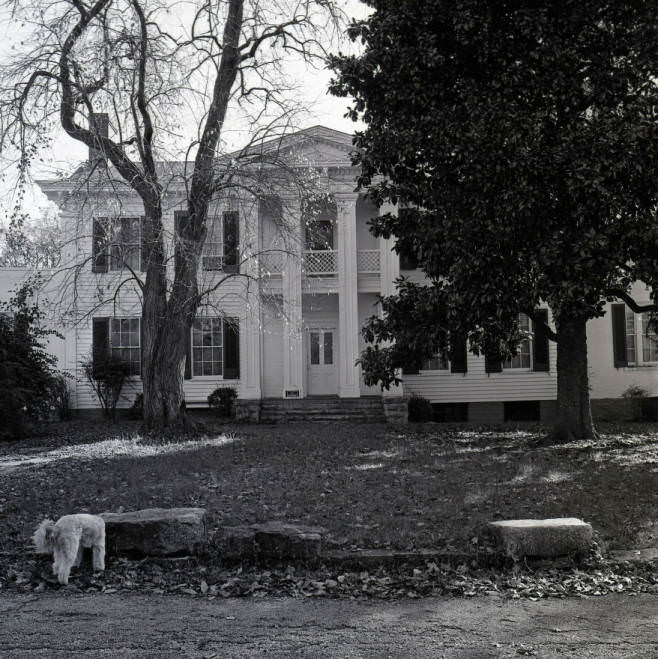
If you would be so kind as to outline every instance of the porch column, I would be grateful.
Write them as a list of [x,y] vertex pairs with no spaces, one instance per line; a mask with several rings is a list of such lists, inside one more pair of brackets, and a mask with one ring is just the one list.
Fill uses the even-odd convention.
[[[393,249],[396,239],[392,236],[387,239],[379,237],[380,255],[380,283],[381,295],[385,297],[393,295],[397,292],[397,287],[395,281],[400,275],[400,261],[399,256]],[[403,387],[401,383],[400,385],[391,385],[388,390],[384,389],[382,393],[383,397],[394,398],[403,397]],[[379,210],[380,215],[387,213],[397,213],[397,207],[389,203],[384,203]],[[401,371],[399,368],[395,375],[401,377]],[[382,316],[382,309],[380,305],[379,310],[379,315]]]
[[339,313],[339,381],[338,392],[340,398],[360,397],[360,367],[354,365],[359,356],[359,335],[357,266],[356,229],[356,210],[357,194],[335,194],[337,206],[338,250],[338,291]]
[[250,199],[245,205],[241,214],[244,218],[242,231],[243,241],[241,252],[243,264],[242,268],[244,275],[244,298],[245,308],[240,337],[240,379],[239,398],[244,399],[261,399],[261,300],[259,286],[259,260],[261,252],[261,240],[258,220],[259,216],[259,203],[257,199]]
[[302,315],[302,261],[301,206],[298,199],[287,198],[282,200],[283,205],[286,252],[284,258],[282,277],[283,311],[283,398],[301,398],[305,396],[303,385],[303,338]]

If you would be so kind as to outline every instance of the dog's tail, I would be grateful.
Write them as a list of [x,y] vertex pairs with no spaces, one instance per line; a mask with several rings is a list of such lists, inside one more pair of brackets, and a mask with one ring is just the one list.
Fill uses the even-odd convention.
[[49,519],[44,519],[37,528],[33,536],[33,542],[37,553],[52,553],[54,546],[55,546],[59,530],[53,521]]

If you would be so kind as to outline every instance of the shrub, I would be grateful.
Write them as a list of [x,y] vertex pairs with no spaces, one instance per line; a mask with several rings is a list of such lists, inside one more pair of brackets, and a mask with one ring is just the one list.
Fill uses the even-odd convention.
[[408,418],[410,422],[424,422],[433,420],[433,409],[429,400],[419,395],[413,394],[408,401]]
[[128,412],[130,419],[137,420],[141,420],[143,417],[143,393],[138,393],[135,398],[135,399]]
[[69,375],[59,373],[54,377],[51,389],[51,401],[54,408],[60,421],[70,420],[71,415],[70,391],[68,381]]
[[43,337],[57,334],[53,331],[44,329],[39,325],[44,316],[37,304],[30,302],[39,284],[39,279],[31,279],[19,288],[14,297],[7,303],[0,304],[0,378],[0,418],[4,420],[0,427],[0,439],[18,439],[33,431],[39,423],[49,419],[53,405],[53,392],[56,388],[55,358],[46,352],[42,344]]
[[222,387],[214,390],[208,397],[208,404],[210,409],[220,416],[225,417],[229,417],[233,416],[233,403],[237,396],[236,388],[230,387]]
[[650,392],[646,389],[638,385],[631,385],[622,393],[622,397],[630,401],[633,420],[636,421],[642,421],[644,417],[643,408],[644,400],[650,396]]
[[101,360],[94,361],[92,357],[80,362],[85,377],[90,384],[99,401],[105,419],[113,422],[116,418],[116,408],[124,383],[130,372],[129,366],[116,356],[109,355]]

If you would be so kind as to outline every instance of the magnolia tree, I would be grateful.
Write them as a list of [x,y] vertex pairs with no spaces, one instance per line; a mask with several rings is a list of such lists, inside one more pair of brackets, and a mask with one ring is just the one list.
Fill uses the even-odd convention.
[[[2,145],[19,150],[22,173],[26,174],[54,124],[93,151],[89,162],[74,174],[78,195],[101,188],[119,204],[127,191],[137,195],[143,206],[140,273],[127,258],[124,264],[142,299],[142,371],[145,421],[148,426],[184,424],[183,379],[187,339],[198,307],[226,279],[214,280],[210,289],[198,281],[199,264],[209,227],[209,210],[213,201],[236,190],[253,199],[270,198],[274,189],[290,191],[305,185],[295,169],[283,164],[276,149],[258,147],[267,138],[281,137],[292,127],[299,105],[286,68],[294,61],[315,65],[325,63],[325,47],[340,30],[341,14],[330,0],[224,0],[170,4],[159,0],[55,0],[44,6],[35,0],[6,1],[22,41],[2,68]],[[165,196],[174,184],[183,190],[186,209],[177,222],[173,253],[170,249],[162,216],[167,206]],[[244,149],[227,157],[224,134],[240,127],[248,137]],[[226,277],[241,276],[235,259],[225,271]],[[183,161],[184,165],[163,167],[162,162]]]
[[[658,15],[655,3],[622,3],[599,0],[540,3],[525,1],[438,1],[427,4],[371,0],[372,15],[350,27],[349,35],[364,46],[362,55],[335,57],[333,93],[355,98],[350,114],[368,126],[355,137],[361,185],[380,204],[391,203],[405,210],[381,215],[372,225],[376,235],[396,235],[399,253],[417,256],[429,282],[426,286],[403,283],[397,295],[384,300],[384,317],[372,319],[365,331],[371,344],[362,356],[366,377],[389,386],[398,367],[418,363],[436,351],[455,351],[467,336],[472,351],[484,353],[489,364],[497,364],[516,349],[520,336],[518,317],[524,311],[539,330],[557,342],[558,416],[554,439],[589,438],[595,433],[590,412],[586,338],[586,321],[603,314],[607,300],[622,299],[636,312],[658,310],[657,304],[639,306],[629,293],[636,279],[648,284],[652,301],[658,302],[657,146],[658,68]],[[538,309],[548,303],[555,319],[555,332]]]

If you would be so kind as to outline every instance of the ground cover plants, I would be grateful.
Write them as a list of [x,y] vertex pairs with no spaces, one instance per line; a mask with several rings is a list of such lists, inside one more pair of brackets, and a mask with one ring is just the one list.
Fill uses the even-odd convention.
[[[477,555],[481,527],[491,520],[507,518],[577,516],[593,524],[602,548],[632,548],[658,545],[650,532],[655,524],[655,493],[658,489],[658,427],[646,423],[604,427],[601,439],[550,447],[535,447],[541,428],[477,428],[431,424],[410,428],[348,424],[303,424],[272,426],[218,426],[206,437],[190,441],[170,440],[160,443],[139,437],[136,423],[125,422],[111,427],[78,421],[54,426],[60,433],[0,446],[0,512],[4,524],[0,536],[0,583],[4,587],[47,588],[47,563],[29,555],[29,537],[39,520],[74,512],[121,511],[152,507],[201,506],[208,510],[211,536],[222,526],[277,520],[324,526],[332,546],[344,548],[440,549]],[[108,573],[100,579],[79,576],[78,587],[108,591],[121,587],[188,591],[210,596],[276,593],[396,596],[409,594],[504,592],[533,596],[582,592],[594,594],[629,588],[652,589],[656,582],[654,568],[614,567],[604,564],[565,573],[503,571],[429,563],[370,572],[347,572],[332,568],[289,572],[289,566],[235,568],[223,565],[214,556],[207,560],[134,562],[124,558],[108,561]]]

